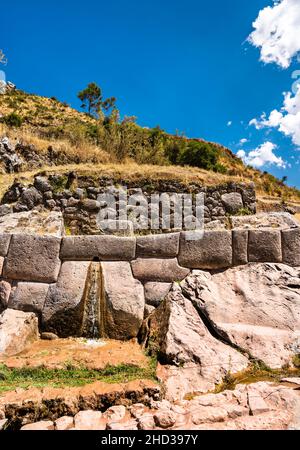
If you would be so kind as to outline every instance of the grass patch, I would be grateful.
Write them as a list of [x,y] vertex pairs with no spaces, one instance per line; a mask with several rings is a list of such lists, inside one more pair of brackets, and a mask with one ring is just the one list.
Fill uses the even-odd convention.
[[121,364],[117,366],[108,365],[104,369],[100,370],[89,369],[82,367],[75,367],[70,363],[66,364],[65,369],[49,369],[42,366],[35,368],[25,367],[27,368],[9,368],[4,365],[0,365],[0,394],[18,388],[41,387],[72,387],[81,386],[98,381],[109,383],[123,383],[138,379],[151,379],[157,381],[156,376],[156,360],[150,358],[147,367],[140,367],[135,365],[125,364]]
[[234,390],[237,384],[250,384],[262,381],[279,382],[282,378],[289,377],[300,377],[300,368],[288,368],[272,369],[262,363],[258,362],[253,362],[249,368],[242,372],[235,374],[227,373],[223,379],[221,383],[216,386],[214,393],[219,393],[225,390]]

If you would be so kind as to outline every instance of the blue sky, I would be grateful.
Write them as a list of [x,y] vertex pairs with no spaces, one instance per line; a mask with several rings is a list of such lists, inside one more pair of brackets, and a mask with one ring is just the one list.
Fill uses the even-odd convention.
[[[101,86],[106,96],[115,96],[122,115],[134,115],[138,117],[138,123],[144,126],[160,126],[168,132],[180,131],[191,137],[200,137],[223,144],[236,152],[243,148],[246,154],[268,141],[278,146],[274,151],[284,164],[265,164],[260,168],[281,177],[287,174],[289,184],[300,186],[298,159],[300,154],[291,138],[271,127],[256,130],[255,126],[249,126],[249,121],[282,106],[284,91],[290,91],[293,81],[291,77],[293,71],[300,68],[300,64],[295,57],[287,69],[275,63],[267,64],[259,60],[261,51],[245,40],[253,30],[252,24],[262,9],[269,5],[274,6],[272,0],[180,0],[125,0],[50,1],[15,0],[13,4],[6,3],[1,6],[0,46],[4,51],[9,60],[5,70],[7,78],[15,83],[20,89],[46,96],[54,96],[77,108],[81,106],[75,95],[89,82],[94,80]],[[248,139],[242,146],[238,143],[242,139]],[[296,3],[300,0],[282,0]]]

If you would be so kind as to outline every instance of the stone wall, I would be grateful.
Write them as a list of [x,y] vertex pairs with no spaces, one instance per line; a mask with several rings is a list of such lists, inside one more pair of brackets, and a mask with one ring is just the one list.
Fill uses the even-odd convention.
[[203,237],[197,240],[188,240],[191,234],[186,232],[138,237],[94,236],[70,236],[64,237],[17,234],[0,234],[0,301],[1,309],[10,308],[36,312],[39,318],[41,330],[54,332],[63,337],[71,335],[92,337],[103,336],[118,339],[128,339],[137,336],[144,317],[156,307],[164,297],[174,281],[181,281],[194,269],[219,270],[252,262],[284,263],[293,266],[300,266],[300,228],[270,229],[244,229],[205,231]]
[[[86,177],[80,177],[72,172],[65,175],[36,176],[32,185],[26,186],[19,182],[15,182],[2,198],[0,206],[0,216],[6,214],[44,208],[55,211],[62,211],[66,225],[71,234],[97,234],[102,231],[96,221],[96,217],[103,205],[98,201],[98,195],[107,192],[115,197],[117,209],[120,205],[118,186],[127,186],[128,195],[144,195],[150,205],[151,195],[164,193],[173,194],[195,194],[204,193],[204,218],[205,224],[217,220],[226,223],[228,215],[256,213],[256,205],[255,187],[253,183],[230,183],[208,187],[195,183],[187,185],[174,181],[153,181],[145,180],[135,181],[103,178],[93,179]],[[131,206],[129,212],[134,213],[134,206]],[[171,204],[171,215],[175,213]],[[197,205],[193,205],[193,215]],[[165,231],[176,231],[171,229]]]

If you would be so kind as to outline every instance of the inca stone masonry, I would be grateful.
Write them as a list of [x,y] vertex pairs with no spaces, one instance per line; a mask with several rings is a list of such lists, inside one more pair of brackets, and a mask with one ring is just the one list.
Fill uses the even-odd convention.
[[186,232],[133,237],[101,236],[71,236],[63,237],[22,234],[0,234],[0,311],[9,308],[37,313],[41,330],[54,332],[62,337],[72,336],[105,337],[124,340],[137,337],[144,318],[154,310],[169,291],[172,282],[181,281],[194,269],[214,271],[223,270],[233,266],[262,262],[283,263],[293,266],[300,266],[300,227],[280,229],[251,229],[215,230],[205,231],[202,239],[188,241]]

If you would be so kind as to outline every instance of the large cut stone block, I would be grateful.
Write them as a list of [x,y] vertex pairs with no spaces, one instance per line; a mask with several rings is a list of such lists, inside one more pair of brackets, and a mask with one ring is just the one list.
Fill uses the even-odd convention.
[[130,260],[134,259],[135,255],[136,239],[129,237],[105,236],[74,236],[72,237],[67,237],[63,238],[61,252],[61,259],[66,260],[91,260],[95,259],[104,260]]
[[171,258],[177,256],[179,248],[179,241],[180,233],[172,233],[168,234],[156,235],[143,236],[137,237],[137,257],[157,257],[155,258],[163,257],[167,257]]
[[0,234],[0,256],[5,257],[7,254],[11,237],[11,235],[7,234]]
[[13,235],[11,239],[9,250],[4,264],[3,273],[4,278],[16,280],[51,283],[56,281],[59,273],[60,267],[59,250],[60,252],[60,238],[49,236],[23,235]]
[[243,265],[248,263],[248,231],[246,230],[233,230],[232,234],[233,242],[232,241],[233,249],[233,264],[234,266]]
[[232,266],[232,235],[230,231],[213,231],[204,231],[203,237],[196,240],[191,240],[187,239],[192,235],[189,233],[181,232],[180,244],[180,248],[178,260],[180,265],[194,269],[213,269],[226,268]]
[[282,246],[283,262],[292,266],[300,266],[300,228],[293,229],[287,230],[282,231]]
[[101,262],[102,270],[104,297],[101,302],[101,307],[102,322],[104,326],[104,335],[110,338],[124,340],[136,337],[142,324],[144,313],[145,304],[144,295],[144,290],[142,284],[137,280],[133,278],[129,262]]
[[169,282],[180,281],[188,275],[190,271],[186,268],[179,266],[178,262],[176,258],[170,259],[147,259],[139,258],[132,262],[132,269],[134,277],[142,281],[148,281]]
[[8,303],[8,307],[12,309],[19,310],[26,312],[34,312],[40,315],[42,312],[46,298],[49,286],[48,284],[42,283],[18,282],[17,285],[12,288]]
[[248,252],[249,262],[282,262],[281,239],[281,232],[278,230],[265,230],[250,230],[249,235]]
[[57,283],[50,286],[48,292],[42,314],[42,324],[43,330],[53,332],[62,337],[73,336],[80,336],[83,316],[84,304],[84,299],[86,285],[90,263],[78,261],[65,261],[62,265],[59,277]]

